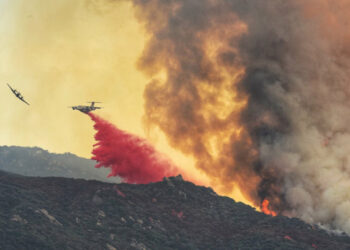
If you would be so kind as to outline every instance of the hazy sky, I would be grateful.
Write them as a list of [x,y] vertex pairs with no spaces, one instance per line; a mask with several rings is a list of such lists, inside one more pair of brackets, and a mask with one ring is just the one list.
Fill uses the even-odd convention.
[[[146,38],[141,26],[135,21],[130,3],[123,3],[113,6],[104,6],[100,1],[91,2],[83,0],[64,0],[56,1],[36,0],[28,1],[17,0],[13,1],[0,1],[0,80],[1,132],[0,139],[2,144],[10,145],[39,146],[54,152],[70,152],[89,158],[93,143],[93,124],[88,117],[79,112],[73,111],[67,106],[83,104],[88,101],[102,101],[104,109],[97,113],[123,129],[141,136],[145,136],[142,120],[143,110],[143,92],[147,79],[136,69],[135,64],[142,51]],[[6,82],[21,91],[27,101],[32,104],[28,107],[15,98],[7,87]],[[152,142],[161,144],[162,139],[153,133]]]

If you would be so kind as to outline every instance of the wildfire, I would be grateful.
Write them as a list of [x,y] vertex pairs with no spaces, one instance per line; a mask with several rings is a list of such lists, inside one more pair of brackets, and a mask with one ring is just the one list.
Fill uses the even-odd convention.
[[261,206],[261,211],[266,214],[268,215],[275,216],[277,215],[277,213],[271,210],[270,210],[269,206],[269,202],[266,198],[262,203]]

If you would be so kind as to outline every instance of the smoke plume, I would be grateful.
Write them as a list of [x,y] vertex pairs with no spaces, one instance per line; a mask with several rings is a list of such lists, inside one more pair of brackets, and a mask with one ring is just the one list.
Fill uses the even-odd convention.
[[95,123],[94,127],[97,132],[94,138],[98,141],[94,146],[92,159],[97,161],[99,163],[95,166],[99,168],[103,166],[112,169],[108,177],[113,176],[121,176],[125,182],[142,184],[159,181],[165,176],[173,176],[178,174],[178,171],[174,165],[166,158],[155,150],[149,143],[142,139],[133,135],[127,133],[117,128],[108,122],[93,114],[88,114]]
[[339,228],[350,234],[350,164],[349,160],[350,142],[350,90],[349,86],[350,66],[350,32],[348,18],[350,11],[349,1],[313,0],[285,0],[281,1],[237,0],[133,0],[137,18],[144,26],[149,35],[149,40],[139,61],[139,68],[152,78],[144,93],[147,122],[159,127],[166,134],[171,145],[196,158],[196,165],[210,176],[215,186],[228,192],[237,187],[256,205],[269,204],[269,208],[278,213],[298,217],[310,223],[320,223],[333,228]]

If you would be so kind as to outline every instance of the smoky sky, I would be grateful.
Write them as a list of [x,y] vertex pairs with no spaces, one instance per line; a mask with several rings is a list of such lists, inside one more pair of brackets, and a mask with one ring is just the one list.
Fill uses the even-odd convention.
[[148,84],[144,93],[146,121],[158,127],[166,134],[170,144],[185,153],[195,157],[197,167],[203,170],[221,190],[230,191],[238,186],[246,197],[259,206],[263,200],[268,199],[272,209],[282,214],[301,218],[310,223],[318,223],[350,233],[350,195],[346,192],[350,186],[350,166],[348,154],[350,147],[349,119],[350,111],[348,79],[350,75],[349,68],[349,27],[346,17],[350,10],[349,4],[344,1],[331,2],[327,0],[313,1],[205,0],[133,0],[136,16],[149,34],[149,39],[137,66],[152,79]]

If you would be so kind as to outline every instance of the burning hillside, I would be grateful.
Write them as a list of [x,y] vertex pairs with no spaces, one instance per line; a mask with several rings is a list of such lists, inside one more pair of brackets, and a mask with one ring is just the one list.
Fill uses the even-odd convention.
[[144,94],[145,100],[146,119],[149,124],[159,127],[166,135],[171,145],[196,159],[196,166],[209,176],[216,191],[229,193],[235,188],[239,188],[247,198],[257,206],[271,210],[275,213],[298,217],[310,223],[320,223],[350,233],[350,165],[349,161],[350,141],[349,121],[350,117],[350,89],[348,85],[350,74],[349,38],[350,34],[348,20],[350,6],[348,1],[314,0],[309,1],[295,0],[280,1],[210,0],[133,0],[137,18],[144,26],[150,37],[138,65],[151,79]]

